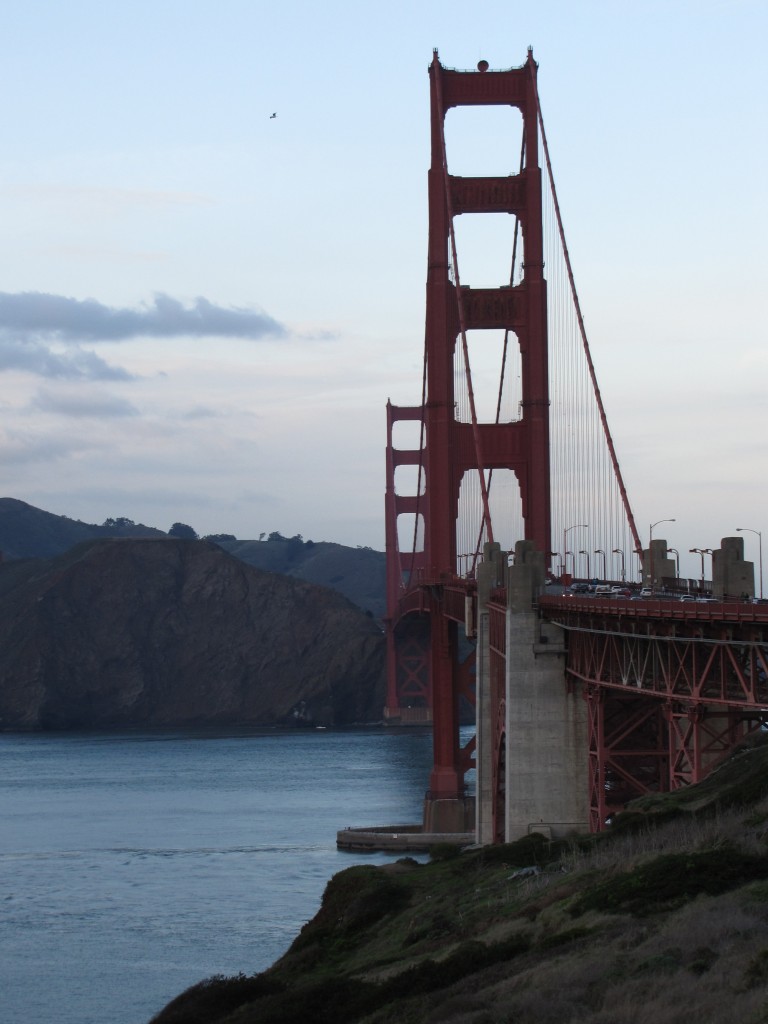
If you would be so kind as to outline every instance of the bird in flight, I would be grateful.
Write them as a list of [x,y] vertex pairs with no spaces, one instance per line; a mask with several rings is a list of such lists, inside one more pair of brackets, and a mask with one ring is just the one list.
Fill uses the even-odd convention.
[[277,113],[275,112],[270,115],[270,119],[273,119],[277,117]]

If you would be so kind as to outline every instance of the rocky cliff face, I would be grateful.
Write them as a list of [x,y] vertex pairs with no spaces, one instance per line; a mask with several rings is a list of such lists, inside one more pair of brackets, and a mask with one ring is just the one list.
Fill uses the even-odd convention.
[[257,570],[230,556],[210,542],[161,539],[89,541],[49,561],[31,560],[0,565],[0,729],[56,729],[239,723],[260,724],[342,724],[379,719],[384,700],[384,641],[379,627],[341,595],[311,584]]

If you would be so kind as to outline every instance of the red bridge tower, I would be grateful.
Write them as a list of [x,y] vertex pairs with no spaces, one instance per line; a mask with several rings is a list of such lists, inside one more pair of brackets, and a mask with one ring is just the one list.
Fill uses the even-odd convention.
[[[471,657],[460,659],[459,614],[447,614],[451,581],[458,577],[457,524],[460,487],[465,474],[477,474],[482,497],[482,541],[494,541],[488,503],[488,478],[493,469],[513,470],[519,484],[525,537],[546,553],[550,546],[549,410],[546,283],[544,277],[542,229],[542,177],[540,167],[535,63],[531,51],[523,68],[491,72],[483,61],[475,72],[444,69],[436,52],[429,70],[431,102],[431,165],[428,178],[429,220],[424,386],[421,406],[388,408],[386,519],[388,621],[388,693],[386,715],[392,721],[423,720],[431,706],[434,734],[434,760],[424,826],[430,831],[462,831],[469,826],[464,779],[472,751],[459,749],[459,697],[471,694]],[[456,177],[448,172],[444,127],[446,113],[451,107],[488,105],[518,107],[523,123],[521,172],[504,177]],[[457,215],[507,213],[518,216],[525,248],[521,283],[489,288],[461,287],[453,225]],[[477,422],[467,348],[467,331],[493,329],[513,331],[520,348],[522,397],[520,418],[512,422]],[[456,420],[454,362],[458,345],[463,351],[471,414],[469,423]],[[396,449],[393,444],[393,426],[404,419],[421,423],[421,443],[417,450]],[[396,494],[395,471],[401,465],[419,466],[417,494]],[[400,550],[398,518],[408,515],[414,523],[412,550]]]

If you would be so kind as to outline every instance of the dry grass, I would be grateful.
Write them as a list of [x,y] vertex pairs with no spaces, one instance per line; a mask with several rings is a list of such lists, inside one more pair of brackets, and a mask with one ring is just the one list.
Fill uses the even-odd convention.
[[[692,1024],[764,1024],[768,1019],[768,901],[753,898],[749,889],[714,897],[701,897],[677,912],[652,922],[614,917],[611,930],[603,930],[568,949],[551,951],[547,958],[528,958],[526,963],[510,964],[508,975],[470,996],[456,995],[436,1009],[431,1019],[442,1024]],[[542,928],[558,923],[554,907],[549,922],[541,921]]]

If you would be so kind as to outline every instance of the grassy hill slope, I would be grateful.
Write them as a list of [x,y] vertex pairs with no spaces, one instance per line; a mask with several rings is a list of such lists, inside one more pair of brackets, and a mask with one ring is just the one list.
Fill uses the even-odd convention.
[[264,973],[250,977],[212,978],[182,994],[154,1019],[153,1024],[396,1024],[716,1024],[764,1024],[768,1017],[768,744],[761,742],[745,746],[701,786],[636,803],[604,835],[551,843],[541,836],[457,854],[439,848],[428,866],[407,858],[387,867],[356,866],[335,876],[328,885],[318,915],[305,926],[285,956]]

